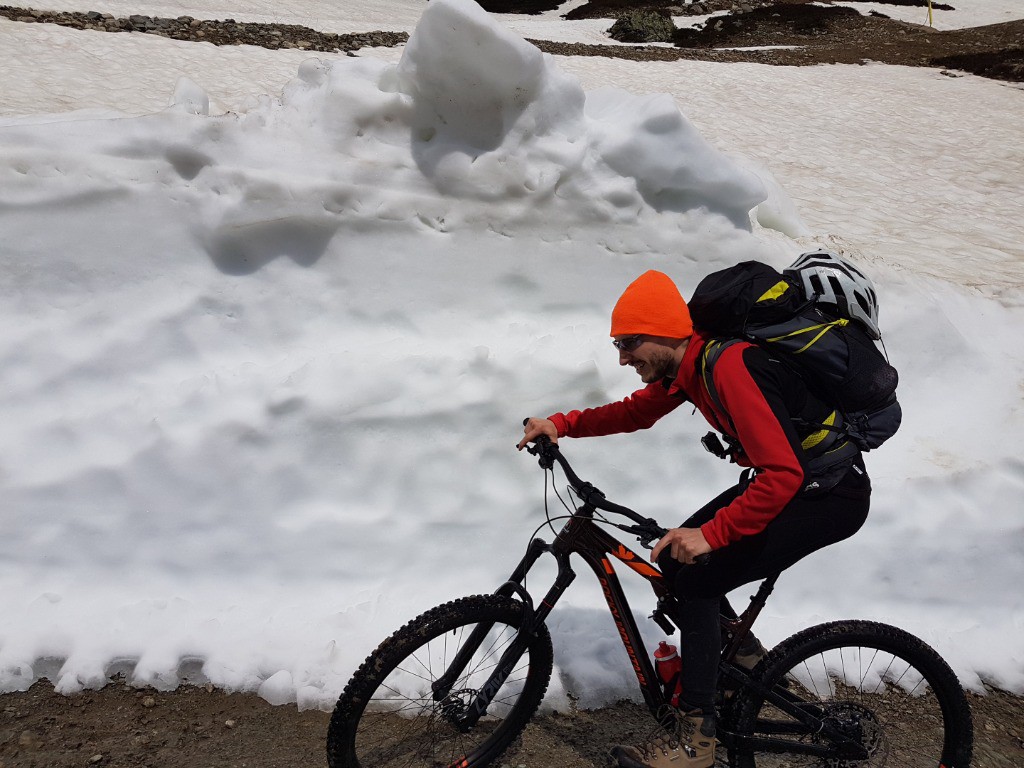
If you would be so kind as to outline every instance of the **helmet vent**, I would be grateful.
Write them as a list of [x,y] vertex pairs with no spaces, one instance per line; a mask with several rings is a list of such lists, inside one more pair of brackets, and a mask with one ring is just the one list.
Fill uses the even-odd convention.
[[804,253],[783,273],[802,286],[805,297],[823,305],[833,305],[840,314],[860,322],[873,340],[879,339],[877,295],[870,279],[851,263],[831,251],[820,250]]

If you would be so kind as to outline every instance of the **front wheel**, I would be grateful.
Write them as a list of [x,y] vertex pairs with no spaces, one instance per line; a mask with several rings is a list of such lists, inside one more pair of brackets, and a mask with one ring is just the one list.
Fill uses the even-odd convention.
[[957,678],[941,657],[923,641],[895,627],[866,621],[842,621],[810,627],[778,645],[762,663],[757,677],[762,689],[744,688],[736,699],[735,743],[730,749],[731,762],[736,768],[801,767],[830,768],[872,768],[879,766],[918,768],[968,768],[972,751],[973,729],[968,703]]
[[[468,730],[463,719],[505,651],[521,629],[525,610],[522,602],[495,595],[481,595],[461,599],[436,607],[416,618],[390,636],[360,666],[341,695],[330,722],[327,744],[329,768],[449,768],[480,768],[494,761],[521,732],[543,699],[552,671],[553,660],[551,640],[545,625],[529,641],[525,651],[493,697],[486,713]],[[461,650],[465,664],[456,677],[439,691],[437,685]]]

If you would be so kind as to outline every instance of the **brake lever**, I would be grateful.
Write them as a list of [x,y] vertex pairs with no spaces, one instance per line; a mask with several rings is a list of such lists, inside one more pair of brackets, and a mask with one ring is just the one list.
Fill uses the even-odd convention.
[[556,445],[545,435],[539,435],[533,443],[526,446],[527,452],[532,455],[538,457],[538,462],[542,469],[548,470],[552,469],[555,461],[551,449]]
[[648,534],[645,534],[638,537],[640,545],[643,548],[652,551],[654,547],[653,542],[660,537],[653,536]]
[[661,527],[652,519],[648,519],[644,523],[630,526],[623,526],[622,530],[637,536],[641,546],[646,549],[653,550],[653,541],[662,538],[668,531]]

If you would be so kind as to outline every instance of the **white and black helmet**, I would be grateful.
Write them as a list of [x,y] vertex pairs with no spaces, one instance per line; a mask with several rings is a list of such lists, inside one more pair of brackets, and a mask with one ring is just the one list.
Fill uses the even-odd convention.
[[803,254],[783,273],[800,285],[808,299],[816,298],[816,303],[835,306],[841,316],[860,321],[873,339],[880,339],[877,296],[872,281],[852,264],[833,252],[825,250],[817,250]]

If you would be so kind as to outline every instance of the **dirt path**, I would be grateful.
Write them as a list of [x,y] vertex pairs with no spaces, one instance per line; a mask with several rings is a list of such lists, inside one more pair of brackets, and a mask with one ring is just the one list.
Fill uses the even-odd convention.
[[[43,680],[26,692],[0,695],[0,768],[220,768],[307,768],[325,766],[324,747],[329,713],[314,711],[299,712],[295,706],[272,706],[253,694],[230,694],[211,688],[184,687],[172,692],[133,689],[120,683],[70,696],[59,695]],[[495,765],[499,768],[606,768],[605,752],[610,744],[642,740],[651,725],[646,713],[636,705],[625,703],[607,709],[541,717],[530,725],[520,744]],[[970,696],[976,731],[974,768],[1019,768],[1024,765],[1024,699],[995,691],[986,696]]]

